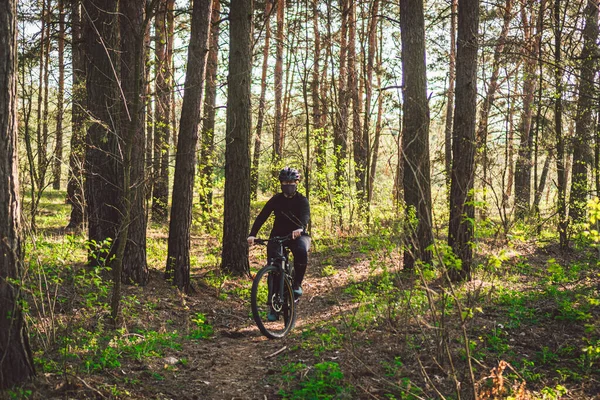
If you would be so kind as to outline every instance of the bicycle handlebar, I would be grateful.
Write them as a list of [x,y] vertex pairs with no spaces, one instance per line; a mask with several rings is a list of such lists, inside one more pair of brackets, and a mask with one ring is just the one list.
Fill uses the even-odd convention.
[[282,243],[288,240],[292,239],[292,234],[287,234],[289,235],[282,236],[278,236],[267,239],[260,238],[256,238],[254,239],[254,243],[263,245],[267,245],[269,241],[270,242],[273,242]]

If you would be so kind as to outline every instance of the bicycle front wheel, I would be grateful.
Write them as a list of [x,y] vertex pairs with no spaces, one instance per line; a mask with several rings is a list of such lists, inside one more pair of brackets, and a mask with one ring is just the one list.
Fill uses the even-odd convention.
[[279,290],[279,286],[281,281],[280,270],[275,266],[270,265],[261,269],[254,278],[251,293],[251,304],[253,317],[262,334],[271,339],[281,338],[287,335],[294,326],[296,318],[296,305],[294,301],[292,286],[288,279],[284,279],[284,286],[283,291]]

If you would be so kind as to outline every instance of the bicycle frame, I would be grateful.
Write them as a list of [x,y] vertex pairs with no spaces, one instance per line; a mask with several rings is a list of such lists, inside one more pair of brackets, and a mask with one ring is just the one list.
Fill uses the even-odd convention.
[[291,238],[290,234],[285,236],[277,237],[273,237],[269,239],[262,239],[256,238],[255,242],[265,245],[269,242],[275,242],[279,247],[278,256],[273,258],[268,261],[268,264],[276,266],[279,271],[278,293],[279,297],[278,298],[280,302],[283,302],[285,286],[285,281],[286,275],[291,282],[293,278],[291,269],[289,267],[289,249],[283,243]]

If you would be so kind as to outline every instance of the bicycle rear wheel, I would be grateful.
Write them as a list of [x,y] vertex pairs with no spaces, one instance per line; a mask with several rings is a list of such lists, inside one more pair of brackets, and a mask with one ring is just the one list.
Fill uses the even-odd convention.
[[270,265],[261,269],[254,278],[251,293],[251,304],[253,317],[262,334],[271,339],[281,338],[287,335],[294,326],[296,318],[296,306],[294,299],[292,287],[288,279],[284,279],[284,284],[283,297],[282,299],[278,287],[280,280],[279,269],[275,266]]

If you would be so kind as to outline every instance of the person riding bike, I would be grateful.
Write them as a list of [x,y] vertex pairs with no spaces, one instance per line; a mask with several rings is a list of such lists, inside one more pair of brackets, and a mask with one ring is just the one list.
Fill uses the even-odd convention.
[[[248,244],[252,245],[260,229],[270,215],[274,213],[275,217],[270,237],[291,235],[291,240],[287,240],[284,245],[290,249],[294,257],[294,273],[293,290],[296,298],[301,296],[303,292],[301,286],[306,270],[308,262],[308,256],[311,240],[306,231],[310,217],[310,208],[308,199],[296,190],[301,177],[297,169],[286,167],[280,171],[279,176],[282,192],[275,195],[269,199],[257,217],[252,227],[248,239]],[[283,255],[279,254],[279,247],[270,242],[267,246],[267,255],[269,259]]]

